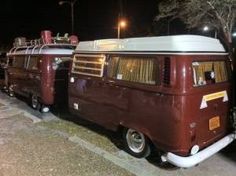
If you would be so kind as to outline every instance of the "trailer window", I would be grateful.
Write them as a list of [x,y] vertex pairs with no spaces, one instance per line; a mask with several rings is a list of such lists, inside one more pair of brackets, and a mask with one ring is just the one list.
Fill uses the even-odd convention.
[[38,68],[38,58],[36,57],[30,57],[29,60],[28,67],[27,68],[31,70],[37,70]]
[[25,63],[25,56],[17,56],[19,57],[15,57],[13,63],[13,67],[23,68]]
[[128,81],[142,83],[149,84],[153,85],[156,84],[157,67],[155,63],[155,59],[151,58],[147,58],[127,57],[111,57],[108,63],[108,67],[107,74],[108,72],[108,77],[115,79]]
[[208,62],[193,62],[192,64],[193,72],[193,76],[194,86],[198,86],[212,84],[228,81],[228,77],[226,63],[225,61],[210,61]]
[[90,76],[101,77],[103,76],[103,72],[105,61],[105,56],[103,55],[75,55],[73,59],[72,72],[72,73],[76,73],[78,74]]
[[11,66],[9,67],[13,66],[13,58],[11,57],[12,58],[8,58],[8,66]]

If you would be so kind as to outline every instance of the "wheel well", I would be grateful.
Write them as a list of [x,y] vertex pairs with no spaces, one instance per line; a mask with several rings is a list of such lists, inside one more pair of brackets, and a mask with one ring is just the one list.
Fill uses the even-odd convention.
[[116,131],[119,133],[122,133],[123,131],[126,127],[122,126],[124,125],[119,125]]
[[[122,135],[124,130],[130,127],[126,127],[120,124],[117,129],[117,131],[120,135],[121,137]],[[152,141],[150,137],[145,133],[143,133],[147,139],[149,144],[151,148],[152,151],[155,147],[155,146]]]

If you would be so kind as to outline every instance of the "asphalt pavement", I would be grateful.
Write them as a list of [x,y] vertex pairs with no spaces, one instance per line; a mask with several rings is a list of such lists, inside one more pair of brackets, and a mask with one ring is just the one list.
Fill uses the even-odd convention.
[[0,176],[55,176],[111,176],[127,176],[131,175],[144,176],[197,176],[201,175],[208,176],[235,176],[236,170],[236,145],[232,145],[225,150],[217,154],[195,167],[187,169],[182,169],[170,167],[164,167],[159,164],[155,157],[148,159],[138,159],[131,156],[122,150],[121,142],[118,134],[106,130],[92,123],[74,117],[67,112],[54,109],[52,113],[41,114],[29,107],[26,103],[15,98],[8,97],[8,96],[0,92]]

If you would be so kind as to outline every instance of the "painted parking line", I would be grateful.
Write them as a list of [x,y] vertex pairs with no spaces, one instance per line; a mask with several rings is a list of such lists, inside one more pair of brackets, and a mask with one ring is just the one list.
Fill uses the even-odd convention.
[[0,119],[4,119],[13,117],[17,115],[22,115],[26,117],[31,119],[33,123],[37,123],[42,121],[41,119],[23,110],[15,108],[9,108],[3,109],[1,106],[0,113]]
[[0,112],[2,112],[8,110],[10,107],[3,105],[1,106],[0,107]]
[[101,148],[89,142],[84,140],[81,138],[77,136],[73,136],[68,138],[71,142],[75,143],[84,148],[108,160],[118,166],[138,176],[155,176],[159,175],[172,176],[176,175],[182,176],[183,174],[181,170],[177,171],[173,173],[173,172],[167,170],[163,170],[151,164],[145,159],[138,159],[133,157],[129,155],[125,152],[120,150],[118,153],[114,154],[104,150]]
[[6,108],[2,110],[0,110],[0,119],[9,118],[13,116],[21,114],[23,112],[21,110],[13,108]]
[[34,123],[38,123],[42,121],[41,119],[35,116],[30,113],[26,112],[24,112],[24,116],[31,119],[33,122]]
[[31,119],[33,123],[37,123],[43,120],[41,120],[41,119],[24,110],[19,108],[14,108],[13,106],[13,108],[9,106],[5,105],[4,105],[0,107],[0,119],[4,119],[13,117],[17,115],[22,115],[26,117]]
[[56,116],[51,113],[40,113],[40,112],[33,109],[26,104],[26,103],[19,100],[13,97],[10,97],[0,92],[0,105],[1,103],[0,110],[0,119],[9,118],[19,114],[23,114],[25,117],[29,118],[34,122],[32,123],[37,123],[43,120],[48,121],[58,118]]

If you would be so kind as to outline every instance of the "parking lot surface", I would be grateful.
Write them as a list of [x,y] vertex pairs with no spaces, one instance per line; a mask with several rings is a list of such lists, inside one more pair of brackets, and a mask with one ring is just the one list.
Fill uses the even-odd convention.
[[219,153],[195,167],[187,169],[180,169],[160,166],[154,157],[149,159],[138,159],[134,158],[123,151],[121,142],[118,134],[106,130],[92,123],[74,117],[65,111],[54,110],[50,113],[42,114],[32,109],[25,103],[15,98],[11,98],[0,92],[0,176],[17,176],[21,175],[28,176],[55,176],[76,176],[80,175],[91,176],[106,176],[110,175],[125,176],[133,175],[142,176],[197,176],[201,175],[208,176],[235,176],[236,170],[236,145],[232,145],[226,150]]

